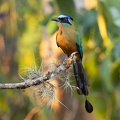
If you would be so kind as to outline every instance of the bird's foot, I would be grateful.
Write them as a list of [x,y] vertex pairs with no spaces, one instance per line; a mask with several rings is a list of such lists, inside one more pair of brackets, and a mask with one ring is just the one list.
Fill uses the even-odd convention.
[[75,55],[79,52],[75,51],[77,52],[73,52],[67,60],[66,58],[66,67],[68,67],[69,68],[71,64],[72,61],[72,63],[76,62],[77,56]]
[[75,53],[74,51],[71,55],[71,56],[75,56],[78,52],[77,50]]
[[75,53],[74,51],[71,55],[71,56],[73,60],[73,62],[76,62],[77,56],[75,55],[79,52],[77,50]]

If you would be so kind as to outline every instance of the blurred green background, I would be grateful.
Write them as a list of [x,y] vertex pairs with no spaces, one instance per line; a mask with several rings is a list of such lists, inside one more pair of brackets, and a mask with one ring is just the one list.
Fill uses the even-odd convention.
[[[90,120],[94,119],[95,120],[120,120],[120,0],[73,0],[65,1],[59,0],[23,0],[0,0],[0,83],[8,83],[21,82],[19,77],[19,73],[24,75],[24,66],[34,66],[34,58],[37,58],[36,63],[38,66],[41,61],[40,51],[41,41],[45,36],[49,37],[53,35],[57,29],[57,25],[53,22],[50,21],[50,18],[55,17],[63,13],[68,14],[74,18],[76,28],[80,33],[83,41],[84,55],[84,59],[83,61],[86,72],[91,83],[91,85],[89,89],[90,93],[89,98],[94,107],[94,111]],[[41,111],[37,111],[32,103],[29,99],[28,95],[21,90],[0,90],[0,120],[21,120],[25,119],[28,114],[32,112],[32,117],[26,120],[46,120],[53,119],[58,120],[58,114],[53,112],[49,114],[49,110],[45,109]],[[78,96],[76,93],[74,97],[79,100]],[[79,115],[79,120],[83,120]]]

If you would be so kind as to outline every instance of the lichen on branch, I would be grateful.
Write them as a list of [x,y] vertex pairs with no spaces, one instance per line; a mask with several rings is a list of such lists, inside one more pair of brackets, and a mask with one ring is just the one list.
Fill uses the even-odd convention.
[[35,86],[41,84],[46,81],[51,79],[52,78],[53,78],[60,74],[61,73],[62,73],[68,69],[73,63],[76,59],[76,55],[75,57],[76,52],[75,51],[72,55],[71,53],[71,56],[64,60],[62,64],[61,64],[53,71],[51,71],[46,74],[41,76],[41,74],[38,74],[38,70],[37,72],[33,71],[28,72],[27,77],[28,79],[23,78],[24,81],[19,83],[12,83],[0,84],[0,89],[24,89],[28,88],[32,86]]

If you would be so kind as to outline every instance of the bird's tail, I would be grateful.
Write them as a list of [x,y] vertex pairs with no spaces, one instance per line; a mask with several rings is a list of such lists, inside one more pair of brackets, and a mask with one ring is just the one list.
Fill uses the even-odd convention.
[[[75,61],[73,65],[74,70],[74,74],[76,79],[76,83],[78,88],[77,91],[79,95],[84,94],[86,97],[88,94],[88,89],[87,88],[90,84],[84,71],[84,68],[83,68],[81,60],[78,61],[77,59],[76,63]],[[93,107],[91,103],[87,100],[87,96],[86,98],[85,103],[85,108],[88,113],[91,113],[93,111]]]
[[75,77],[77,86],[78,87],[77,91],[79,95],[84,94],[85,96],[88,95],[88,89],[87,88],[90,84],[85,73],[81,60],[78,61],[77,59],[76,63],[75,61],[73,65],[74,73]]

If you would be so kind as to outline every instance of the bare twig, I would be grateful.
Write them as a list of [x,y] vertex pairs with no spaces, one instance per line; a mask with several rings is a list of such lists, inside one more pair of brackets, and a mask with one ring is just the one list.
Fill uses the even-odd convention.
[[62,72],[66,71],[73,63],[76,59],[76,55],[75,57],[76,52],[72,54],[71,55],[68,59],[65,59],[61,65],[57,67],[54,71],[50,72],[49,72],[45,75],[44,75],[41,77],[40,77],[33,79],[29,79],[23,82],[19,83],[12,83],[0,84],[0,89],[25,89],[31,86],[39,85],[39,84],[43,83],[43,82],[48,80],[56,76]]

